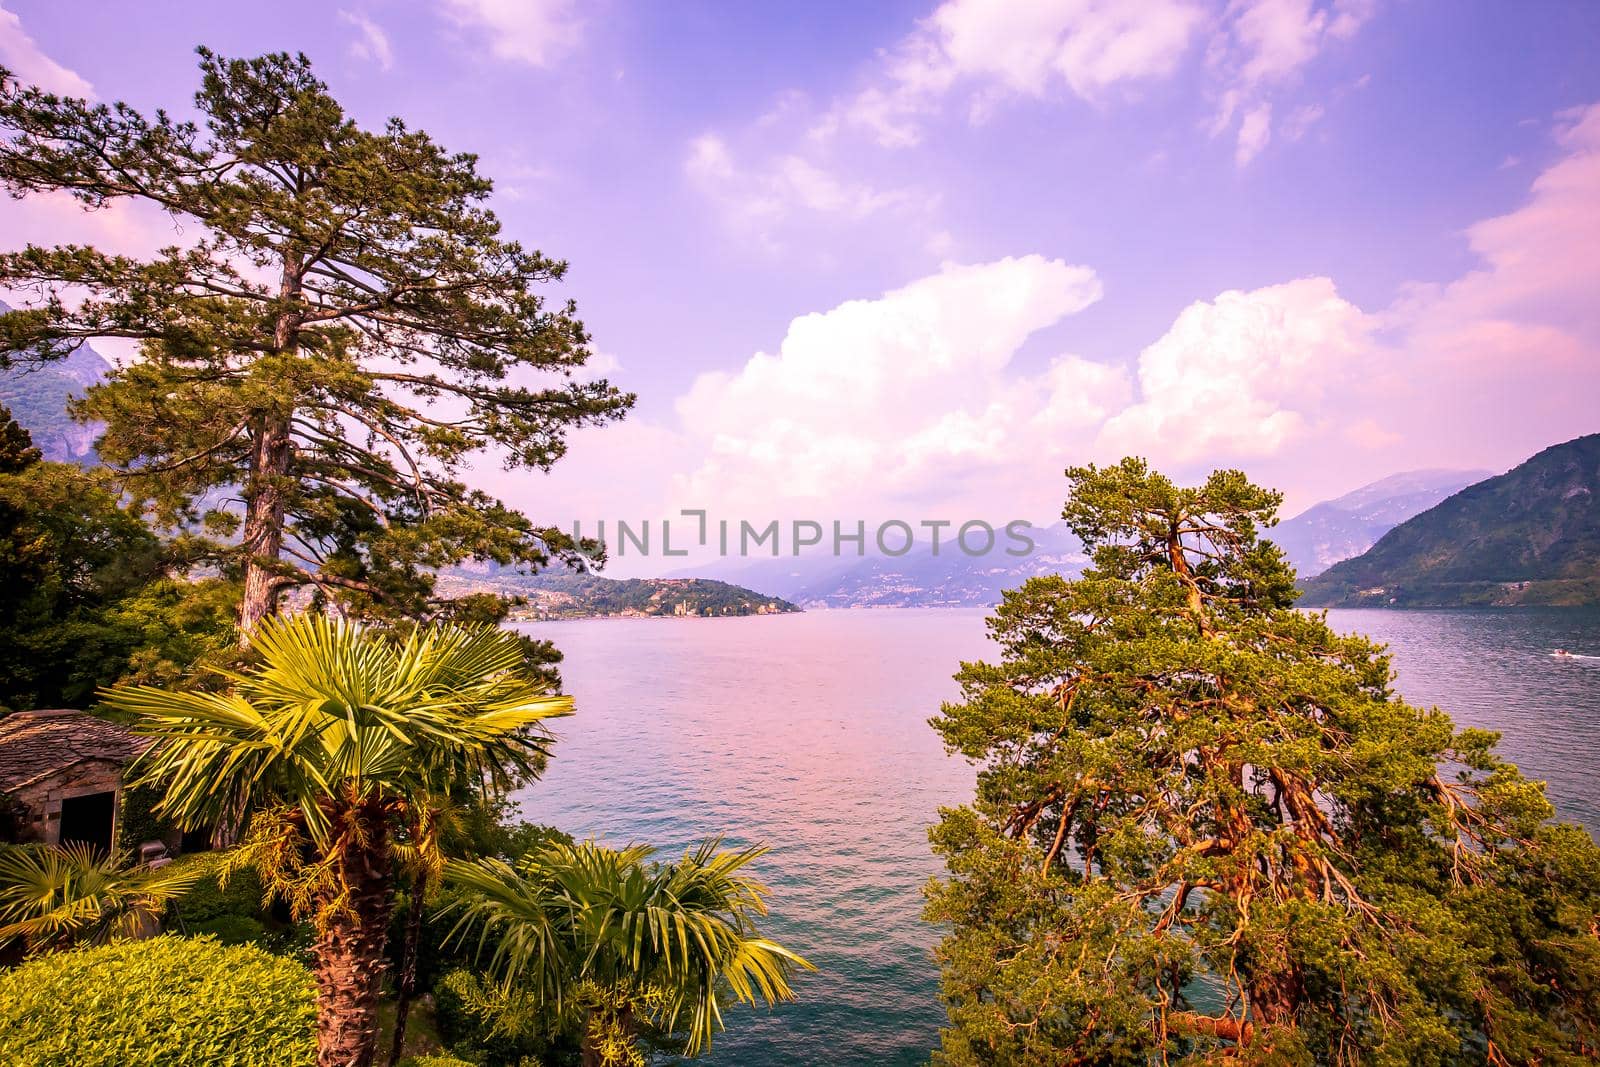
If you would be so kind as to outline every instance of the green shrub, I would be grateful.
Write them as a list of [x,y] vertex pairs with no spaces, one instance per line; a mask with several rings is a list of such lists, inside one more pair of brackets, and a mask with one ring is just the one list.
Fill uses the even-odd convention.
[[186,924],[186,933],[191,936],[209,936],[226,945],[262,943],[267,940],[269,932],[266,926],[255,918],[239,915],[220,915],[211,919]]
[[249,946],[226,946],[213,939],[163,936],[38,957],[0,976],[0,1062],[12,1067],[293,1067],[315,1063],[315,1009],[312,979],[305,967]]
[[[216,874],[209,874],[198,882],[179,902],[178,911],[186,929],[226,916],[247,917],[261,921],[263,890],[259,879],[253,871],[247,869],[233,873],[225,888],[219,884]],[[196,856],[180,858],[179,863],[204,862],[211,854],[201,854]]]
[[408,1058],[401,1061],[400,1067],[479,1067],[470,1061],[460,1059],[448,1054],[442,1053]]

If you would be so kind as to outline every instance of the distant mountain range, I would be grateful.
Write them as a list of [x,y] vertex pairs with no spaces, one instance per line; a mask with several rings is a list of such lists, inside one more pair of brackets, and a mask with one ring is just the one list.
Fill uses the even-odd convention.
[[1017,587],[1029,577],[1049,573],[1079,574],[1088,562],[1077,539],[1061,523],[1028,531],[1035,548],[1023,557],[1005,553],[1012,544],[1002,535],[991,552],[977,556],[965,554],[946,533],[936,552],[929,540],[919,541],[905,555],[814,555],[724,559],[693,569],[693,574],[713,577],[773,593],[808,608],[931,607],[983,607],[999,602],[1001,590]]
[[[1600,434],[1549,448],[1507,474],[1492,478],[1484,471],[1424,470],[1396,474],[1312,507],[1269,531],[1303,580],[1305,606],[1366,605],[1568,604],[1600,602],[1600,472]],[[589,575],[454,572],[444,581],[502,588],[528,596],[534,612],[556,616],[610,614],[747,614],[810,607],[986,607],[999,601],[1001,592],[1041,573],[1080,574],[1089,561],[1063,523],[1031,530],[1035,548],[1025,556],[1007,556],[1002,545],[982,556],[969,556],[947,542],[938,551],[921,541],[904,555],[819,555],[722,559],[670,578],[621,580]],[[57,362],[0,369],[0,399],[48,459],[92,465],[98,428],[75,423],[67,413],[68,400],[106,377],[113,365],[87,344]]]
[[[112,369],[112,363],[86,343],[63,359],[40,365],[14,366],[0,370],[0,402],[31,435],[35,444],[47,460],[92,465],[98,461],[93,446],[100,432],[98,426],[76,423],[66,411],[69,397],[81,396],[88,387],[101,381]],[[0,314],[12,309],[0,302]]]
[[1305,584],[1302,604],[1309,606],[1448,606],[1573,605],[1600,603],[1600,433],[1548,448],[1507,473],[1475,483],[1386,533],[1367,553],[1337,564]]
[[1419,470],[1392,475],[1332,500],[1319,503],[1268,531],[1266,536],[1282,549],[1302,580],[1318,575],[1334,564],[1365,552],[1391,529],[1431,507],[1463,488],[1493,475],[1491,471]]
[[[1089,562],[1079,542],[1062,523],[1029,531],[1036,548],[1024,557],[1005,556],[1003,548],[976,558],[945,544],[936,555],[925,541],[900,558],[877,554],[836,557],[821,555],[723,559],[681,573],[715,578],[775,594],[808,608],[918,607],[985,607],[999,602],[1001,591],[1019,586],[1028,578],[1048,573],[1080,574]],[[1337,561],[1362,553],[1391,529],[1489,472],[1425,470],[1392,475],[1333,500],[1322,502],[1269,531],[1267,536],[1281,547],[1302,577],[1320,572]]]

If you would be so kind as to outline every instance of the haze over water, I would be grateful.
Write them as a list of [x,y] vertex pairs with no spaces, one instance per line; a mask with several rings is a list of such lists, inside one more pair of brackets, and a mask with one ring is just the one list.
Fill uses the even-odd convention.
[[[921,886],[942,868],[928,850],[926,831],[941,804],[959,803],[971,794],[972,770],[946,754],[926,720],[957,692],[951,677],[961,660],[991,656],[980,611],[831,611],[720,620],[604,619],[524,625],[525,631],[554,640],[566,655],[561,671],[579,712],[557,726],[561,738],[545,779],[521,795],[525,817],[616,844],[651,841],[667,859],[704,835],[726,833],[731,845],[760,840],[773,847],[755,869],[773,891],[768,931],[821,968],[797,982],[798,1000],[771,1013],[737,1010],[707,1063],[759,1067],[792,1063],[905,1064],[925,1062],[944,1017],[929,951],[937,932],[920,922]],[[1600,745],[1600,611],[1419,612],[1337,611],[1329,614],[1335,629],[1364,632],[1391,645],[1405,698],[1448,709],[1460,723],[1505,731],[1501,751],[1548,787],[1564,816],[1600,829],[1600,791],[1591,770]],[[1598,658],[1559,660],[1549,654],[1559,647]]]

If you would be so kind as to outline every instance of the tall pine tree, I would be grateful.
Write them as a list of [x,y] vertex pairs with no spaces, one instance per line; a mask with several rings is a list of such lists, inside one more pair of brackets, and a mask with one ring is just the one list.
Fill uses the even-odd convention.
[[241,630],[247,635],[289,589],[307,586],[359,613],[422,617],[436,610],[430,569],[472,558],[536,566],[572,549],[571,541],[462,482],[461,467],[489,453],[509,468],[547,468],[563,454],[568,429],[620,418],[633,400],[607,383],[574,376],[590,353],[572,302],[551,302],[545,292],[567,267],[502,236],[499,221],[484,205],[492,187],[469,154],[452,154],[396,119],[372,132],[349,119],[302,55],[230,60],[200,49],[199,123],[48,94],[0,71],[0,180],[14,196],[65,191],[91,209],[120,201],[141,201],[167,211],[187,239],[144,260],[72,245],[0,253],[0,285],[35,291],[32,306],[0,316],[0,349],[19,359],[50,360],[94,336],[138,339],[143,357],[90,391],[77,413],[107,426],[98,449],[131,497],[169,524],[206,519],[220,535],[219,552],[243,572]]
[[950,928],[939,950],[950,1020],[937,1061],[949,1064],[1582,1064],[1600,1055],[1600,853],[1582,828],[1554,823],[1543,789],[1494,754],[1494,734],[1456,728],[1444,712],[1411,707],[1391,692],[1391,664],[1379,645],[1332,631],[1323,616],[1295,611],[1293,573],[1259,532],[1273,522],[1279,497],[1226,470],[1191,488],[1179,486],[1132,459],[1110,468],[1074,468],[1064,518],[1094,556],[1082,578],[1040,577],[1007,594],[989,625],[1001,662],[965,664],[958,676],[964,696],[933,721],[948,745],[980,766],[975,802],[945,811],[931,837],[950,874],[929,888],[928,917]]

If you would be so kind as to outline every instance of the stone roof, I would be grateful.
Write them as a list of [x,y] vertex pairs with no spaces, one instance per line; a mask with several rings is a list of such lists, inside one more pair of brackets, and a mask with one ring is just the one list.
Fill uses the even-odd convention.
[[152,744],[152,740],[137,736],[124,727],[79,711],[61,709],[18,712],[0,719],[0,792],[11,792],[82,762],[97,760],[124,765],[130,763]]

